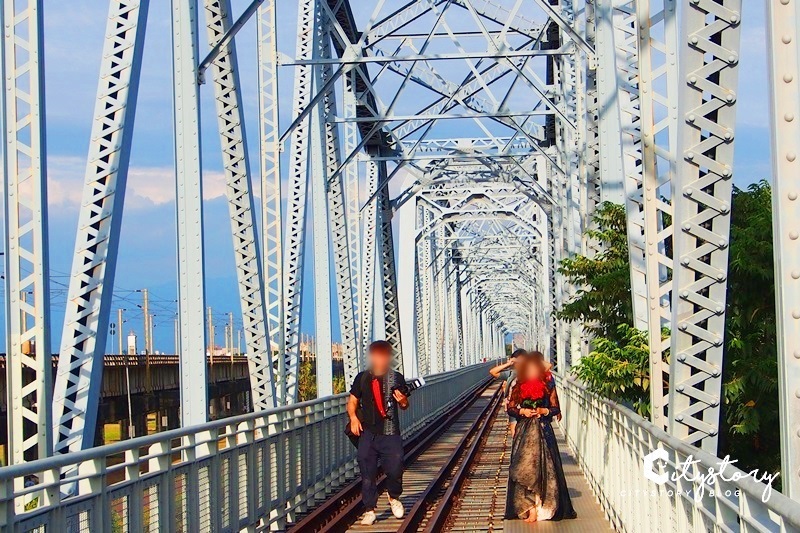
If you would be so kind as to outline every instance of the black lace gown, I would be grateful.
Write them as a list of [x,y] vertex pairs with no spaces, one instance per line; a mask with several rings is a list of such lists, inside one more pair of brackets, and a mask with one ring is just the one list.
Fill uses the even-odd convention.
[[[512,445],[511,460],[507,494],[506,519],[526,519],[530,510],[536,508],[537,520],[559,520],[577,517],[570,498],[556,439],[551,420],[560,413],[559,403],[554,381],[551,377],[547,383],[549,393],[545,398],[543,407],[550,409],[550,415],[546,417],[534,418],[519,417]],[[518,394],[515,402],[516,386],[510,398],[508,408],[509,413],[519,416]]]

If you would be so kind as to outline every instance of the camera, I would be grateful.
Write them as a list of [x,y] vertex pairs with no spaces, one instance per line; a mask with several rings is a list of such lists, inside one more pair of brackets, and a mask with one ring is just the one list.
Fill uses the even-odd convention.
[[409,397],[413,391],[425,385],[425,382],[423,378],[416,378],[406,382],[405,386],[397,386],[392,388],[392,391],[398,391],[405,396]]

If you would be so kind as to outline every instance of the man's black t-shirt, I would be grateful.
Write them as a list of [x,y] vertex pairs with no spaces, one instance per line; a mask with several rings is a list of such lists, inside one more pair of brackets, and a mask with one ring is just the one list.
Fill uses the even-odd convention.
[[[368,370],[357,374],[350,390],[352,395],[359,399],[361,408],[358,414],[363,427],[375,435],[396,435],[400,434],[399,415],[399,407],[393,397],[388,384],[391,380],[391,388],[403,388],[406,384],[404,376],[398,372],[392,370],[393,376],[381,376],[376,378]],[[378,409],[373,394],[372,381],[378,379],[383,396],[383,406],[391,423],[387,424],[387,420],[383,418]]]

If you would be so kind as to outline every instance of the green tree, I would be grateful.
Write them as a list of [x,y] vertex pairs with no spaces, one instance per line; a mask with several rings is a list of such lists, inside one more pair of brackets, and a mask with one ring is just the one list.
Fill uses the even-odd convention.
[[735,188],[733,193],[726,323],[726,348],[723,373],[724,385],[723,421],[725,425],[721,434],[720,453],[739,459],[741,467],[775,471],[780,469],[779,438],[777,344],[772,226],[772,190],[766,180],[751,185],[745,190]]
[[596,229],[588,229],[586,233],[588,238],[601,242],[603,251],[592,257],[579,255],[562,260],[559,270],[572,284],[579,288],[575,297],[564,305],[557,313],[558,318],[572,322],[581,322],[587,331],[595,336],[622,341],[619,326],[633,324],[633,317],[629,265],[629,256],[626,229],[626,216],[624,206],[606,202],[597,209],[593,218]]
[[299,401],[309,401],[317,398],[316,370],[314,364],[310,361],[306,360],[301,362],[298,377],[298,391]]
[[593,341],[593,350],[573,368],[573,373],[592,390],[616,401],[630,405],[643,417],[648,417],[650,412],[649,393],[650,380],[649,369],[649,350],[647,333],[636,329],[626,324],[618,325],[617,340],[599,337]]

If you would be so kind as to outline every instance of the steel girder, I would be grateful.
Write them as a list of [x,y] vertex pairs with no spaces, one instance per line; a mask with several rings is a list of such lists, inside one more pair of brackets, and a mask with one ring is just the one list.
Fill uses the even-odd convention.
[[[239,78],[235,43],[232,41],[220,49],[211,65],[224,170],[226,178],[226,189],[239,288],[239,294],[250,377],[251,400],[254,410],[263,410],[276,406],[276,395],[273,362],[266,312],[262,266],[254,214],[255,208],[251,185],[251,176],[245,134],[242,101],[239,92]],[[209,44],[212,48],[218,44],[231,27],[231,9],[230,0],[205,0],[207,35]]]
[[0,117],[3,128],[3,163],[2,190],[4,206],[4,232],[5,302],[8,445],[8,460],[12,465],[50,456],[53,449],[51,421],[52,367],[50,349],[50,318],[47,213],[44,86],[43,17],[41,0],[25,0],[20,2],[4,2],[0,12],[3,34],[1,42]]
[[269,0],[262,3],[258,11],[257,26],[260,134],[259,139],[261,170],[262,244],[261,249],[263,257],[262,277],[264,281],[264,296],[266,309],[269,355],[276,355],[279,361],[275,377],[275,390],[277,403],[283,401],[286,395],[285,334],[284,321],[283,252],[283,217],[281,171],[281,147],[279,141],[279,132],[276,10],[274,0]]
[[[284,246],[284,340],[285,344],[283,348],[285,375],[283,403],[293,403],[297,397],[297,374],[299,362],[300,308],[303,283],[303,270],[306,216],[306,200],[308,189],[308,168],[310,124],[307,116],[298,122],[291,132],[290,159],[290,172],[287,209],[286,236]],[[297,57],[301,59],[311,59],[320,42],[318,19],[321,15],[318,0],[302,0],[298,6]],[[292,117],[299,116],[311,103],[313,69],[305,64],[295,68],[294,93]]]
[[679,52],[680,77],[678,147],[680,160],[673,181],[673,205],[675,216],[674,259],[674,280],[672,296],[672,326],[669,396],[669,429],[672,435],[716,455],[719,429],[729,243],[735,121],[742,0],[691,0],[683,10],[682,31]]
[[650,376],[651,418],[654,424],[666,429],[668,425],[667,402],[664,384],[668,382],[668,365],[665,360],[670,341],[668,333],[671,329],[672,258],[667,246],[673,235],[672,214],[672,178],[675,172],[678,122],[676,101],[678,89],[676,4],[674,0],[636,0],[639,48],[639,91],[641,124],[642,180],[637,185],[637,191],[627,198],[642,207],[631,211],[627,216],[636,218],[634,225],[641,228],[644,247],[641,251],[646,289],[647,325],[650,354]]
[[797,144],[800,134],[796,115],[800,99],[798,84],[800,77],[800,55],[798,27],[800,8],[796,2],[768,3],[773,167],[775,174],[773,181],[773,203],[776,279],[776,300],[778,335],[779,389],[781,432],[782,493],[795,500],[800,500],[800,412],[798,408],[800,385],[800,332],[798,328],[800,295],[798,284],[800,277],[800,254],[798,250],[799,230],[797,216]]
[[54,448],[56,453],[74,452],[93,446],[102,374],[102,361],[105,353],[126,187],[149,0],[110,2],[82,200],[58,365],[53,396],[53,424]]
[[207,401],[204,255],[203,232],[203,208],[198,71],[198,0],[172,0],[173,74],[177,218],[178,268],[178,293],[181,423],[185,426],[203,423],[207,418]]

